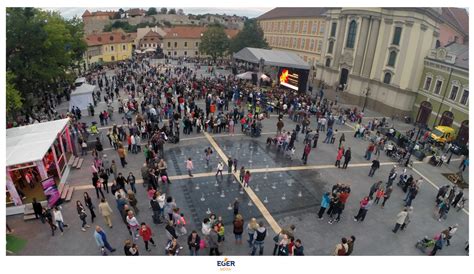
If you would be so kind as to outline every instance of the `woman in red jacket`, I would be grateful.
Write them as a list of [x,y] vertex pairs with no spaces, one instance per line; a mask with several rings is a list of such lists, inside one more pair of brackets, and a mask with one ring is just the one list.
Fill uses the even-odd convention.
[[342,157],[344,154],[344,146],[341,146],[338,151],[338,153],[336,159],[335,166],[339,168],[340,168],[340,162],[342,158]]
[[141,227],[139,231],[139,234],[143,239],[147,251],[151,251],[148,247],[148,242],[151,242],[153,246],[156,246],[154,241],[152,237],[153,234],[150,227],[143,222],[142,224],[141,222]]

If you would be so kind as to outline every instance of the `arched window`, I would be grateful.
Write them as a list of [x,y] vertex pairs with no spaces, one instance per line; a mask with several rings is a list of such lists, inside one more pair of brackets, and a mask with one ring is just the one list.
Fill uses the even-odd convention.
[[331,60],[332,59],[328,58],[327,57],[325,65],[326,67],[330,67],[331,61]]
[[434,48],[439,48],[441,45],[440,41],[438,40],[436,40],[436,47]]
[[390,74],[392,73],[386,72],[384,76],[383,83],[388,84],[390,84],[392,75]]
[[357,24],[355,20],[352,20],[349,25],[349,27],[347,37],[346,47],[349,48],[354,48],[356,36],[357,28]]
[[389,55],[389,57],[388,64],[386,65],[393,67],[395,66],[395,63],[397,55],[396,51],[391,51]]
[[328,53],[332,54],[333,52],[334,42],[332,41],[330,41],[328,47]]
[[394,34],[392,42],[393,45],[399,45],[400,43],[400,41],[402,29],[401,27],[395,27]]

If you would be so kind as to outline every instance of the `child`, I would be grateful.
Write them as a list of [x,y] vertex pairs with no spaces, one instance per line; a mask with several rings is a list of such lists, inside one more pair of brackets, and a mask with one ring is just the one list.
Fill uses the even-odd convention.
[[382,187],[380,187],[376,192],[376,200],[375,198],[374,203],[378,204],[380,199],[383,197],[384,197],[385,192],[384,191]]
[[220,215],[218,218],[218,224],[217,222],[218,228],[218,243],[223,242],[224,242],[225,238],[225,228],[223,223],[222,218]]

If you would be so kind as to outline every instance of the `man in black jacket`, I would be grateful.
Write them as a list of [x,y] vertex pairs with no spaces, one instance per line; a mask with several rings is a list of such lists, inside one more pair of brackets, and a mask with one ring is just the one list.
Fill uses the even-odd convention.
[[32,205],[36,219],[40,219],[42,223],[45,223],[45,219],[42,213],[42,206],[41,204],[37,202],[36,198],[33,198]]
[[376,170],[380,168],[380,163],[378,159],[376,159],[372,161],[371,169],[370,170],[368,175],[369,177],[373,177],[374,174]]
[[259,253],[260,257],[262,254],[263,256],[264,242],[267,232],[263,222],[260,222],[259,225],[258,229],[255,231],[256,237],[255,235],[255,240],[253,245],[251,255],[254,256],[256,252],[257,248],[258,245],[259,249]]
[[349,146],[348,148],[345,152],[344,157],[344,161],[342,169],[347,169],[348,163],[350,162],[351,158],[351,149]]

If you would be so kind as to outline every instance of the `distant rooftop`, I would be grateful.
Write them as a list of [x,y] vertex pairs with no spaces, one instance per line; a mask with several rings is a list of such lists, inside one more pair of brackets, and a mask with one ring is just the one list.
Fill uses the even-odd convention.
[[277,19],[284,18],[292,18],[313,17],[319,17],[323,15],[327,10],[326,8],[303,7],[279,7],[271,10],[265,13],[257,18],[259,20]]
[[449,53],[455,54],[456,55],[456,59],[454,65],[461,68],[468,69],[469,69],[469,46],[467,45],[460,44],[456,43],[452,43],[450,44],[449,44],[445,47]]

